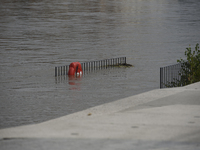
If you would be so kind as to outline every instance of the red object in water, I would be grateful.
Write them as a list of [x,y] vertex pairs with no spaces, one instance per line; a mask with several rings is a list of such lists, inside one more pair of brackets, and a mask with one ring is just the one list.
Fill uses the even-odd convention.
[[78,62],[74,62],[70,64],[69,68],[68,75],[74,75],[81,76],[83,72],[82,69],[81,64]]

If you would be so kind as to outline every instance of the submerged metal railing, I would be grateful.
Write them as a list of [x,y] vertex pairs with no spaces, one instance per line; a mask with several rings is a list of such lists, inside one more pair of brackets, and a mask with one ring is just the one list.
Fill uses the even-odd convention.
[[[93,61],[85,62],[81,63],[82,68],[83,72],[83,74],[84,74],[89,71],[96,70],[104,69],[110,67],[118,65],[121,65],[126,64],[126,57],[120,57],[118,58],[114,58],[102,60],[97,61]],[[67,66],[61,66],[55,67],[55,76],[58,77],[56,76],[66,75],[68,74],[69,66],[70,65],[65,65]]]
[[176,81],[178,84],[178,80],[179,82],[181,78],[181,74],[180,73],[182,64],[180,63],[178,64],[173,65],[162,67],[160,69],[160,88],[166,88],[171,87],[167,85],[170,85],[173,81],[176,85]]

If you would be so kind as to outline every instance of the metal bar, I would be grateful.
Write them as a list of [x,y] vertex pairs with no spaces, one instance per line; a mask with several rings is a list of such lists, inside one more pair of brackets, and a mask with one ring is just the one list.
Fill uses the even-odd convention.
[[100,60],[99,62],[99,70],[100,68]]
[[55,67],[55,75],[57,78],[57,67]]
[[115,59],[112,59],[111,64],[113,67],[114,65],[113,64],[114,60]]
[[65,66],[63,66],[63,75],[65,75]]
[[160,88],[162,88],[162,68],[160,68]]
[[60,76],[60,67],[58,67],[58,76]]
[[164,73],[163,80],[164,86],[165,88],[166,76],[166,67],[164,67],[163,72],[164,70],[163,75]]
[[84,73],[85,71],[85,62],[84,64]]
[[68,74],[69,66],[66,66],[66,76]]

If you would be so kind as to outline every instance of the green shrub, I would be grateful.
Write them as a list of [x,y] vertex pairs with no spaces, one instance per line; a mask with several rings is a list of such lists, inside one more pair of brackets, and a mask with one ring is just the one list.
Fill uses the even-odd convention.
[[181,76],[180,80],[176,79],[175,78],[173,82],[170,82],[165,86],[170,87],[174,87],[183,86],[200,81],[200,55],[199,44],[197,43],[194,51],[192,53],[191,47],[187,48],[186,47],[185,55],[187,58],[187,60],[182,60],[184,59],[177,60],[178,63],[181,63],[181,70],[179,71],[179,75]]

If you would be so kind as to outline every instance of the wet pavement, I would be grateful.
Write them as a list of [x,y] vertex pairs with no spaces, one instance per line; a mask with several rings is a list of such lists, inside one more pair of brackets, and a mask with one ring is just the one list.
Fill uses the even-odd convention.
[[136,149],[178,149],[182,150],[191,149],[195,150],[200,148],[200,117],[199,113],[200,107],[200,82],[187,86],[178,88],[160,89],[154,90],[137,95],[129,97],[105,104],[72,114],[42,123],[5,129],[0,130],[0,146],[1,150],[18,149],[22,150],[25,149],[71,149],[85,149],[89,150],[96,149]]

